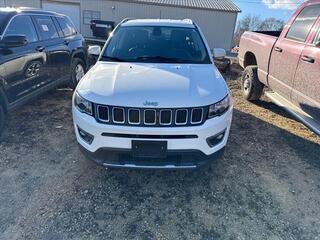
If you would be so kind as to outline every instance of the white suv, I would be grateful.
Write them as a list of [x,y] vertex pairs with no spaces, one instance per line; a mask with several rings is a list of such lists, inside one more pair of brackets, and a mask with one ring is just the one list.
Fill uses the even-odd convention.
[[[90,47],[89,52],[100,55],[97,62],[79,83],[73,97],[73,116],[76,135],[80,147],[89,158],[106,167],[151,168],[195,168],[221,156],[226,145],[231,125],[233,108],[231,97],[226,83],[214,64],[208,44],[198,26],[190,20],[124,20],[116,28],[106,43],[102,51],[97,47]],[[219,49],[214,50],[215,57],[223,57],[226,51]]]

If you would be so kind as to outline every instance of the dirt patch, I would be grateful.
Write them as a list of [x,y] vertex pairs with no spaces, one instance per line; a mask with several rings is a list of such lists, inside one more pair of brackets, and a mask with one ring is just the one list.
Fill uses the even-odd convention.
[[242,99],[238,81],[240,69],[233,65],[231,71],[225,75],[234,97],[235,111],[230,140],[224,157],[205,168],[194,171],[158,171],[106,170],[89,161],[80,153],[74,137],[71,112],[71,91],[53,91],[12,113],[0,145],[0,239],[182,239],[316,239],[320,237],[320,139],[301,124],[292,119],[288,114],[265,98],[256,104],[248,103]]

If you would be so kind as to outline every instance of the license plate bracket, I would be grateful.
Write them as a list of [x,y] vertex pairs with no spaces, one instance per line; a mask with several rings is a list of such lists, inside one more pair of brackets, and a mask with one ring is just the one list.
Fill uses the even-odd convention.
[[132,143],[132,153],[133,157],[140,158],[166,158],[167,156],[167,141],[141,141],[133,140]]

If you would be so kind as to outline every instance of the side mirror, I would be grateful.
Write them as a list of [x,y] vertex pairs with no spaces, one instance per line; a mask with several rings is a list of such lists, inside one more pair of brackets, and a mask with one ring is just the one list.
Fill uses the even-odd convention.
[[226,57],[226,51],[224,49],[220,48],[215,48],[213,51],[213,58],[216,59],[222,59]]
[[320,48],[320,39],[317,43],[316,41],[316,47]]
[[1,44],[4,47],[18,47],[22,46],[27,45],[28,42],[25,35],[10,35],[6,36],[2,39]]
[[97,45],[93,45],[95,46],[89,46],[88,51],[89,55],[98,56],[100,55],[101,51],[101,47]]

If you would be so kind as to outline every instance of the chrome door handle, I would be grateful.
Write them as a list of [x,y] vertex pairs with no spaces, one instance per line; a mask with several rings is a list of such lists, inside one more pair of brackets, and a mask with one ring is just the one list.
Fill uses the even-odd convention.
[[302,58],[302,61],[310,63],[314,63],[315,61],[315,59],[311,57],[307,56],[302,56],[301,60]]
[[283,49],[278,47],[275,47],[274,50],[275,51],[282,53],[283,51]]
[[46,48],[42,46],[38,46],[36,49],[36,51],[41,52],[43,52],[45,49]]

